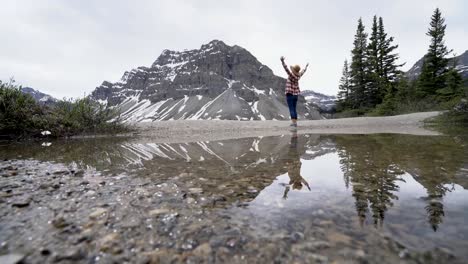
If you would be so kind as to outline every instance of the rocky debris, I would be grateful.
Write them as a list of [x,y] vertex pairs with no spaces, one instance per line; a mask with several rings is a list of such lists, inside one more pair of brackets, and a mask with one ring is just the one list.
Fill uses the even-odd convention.
[[[230,46],[219,40],[214,40],[198,49],[180,52],[165,50],[150,67],[140,67],[125,73],[120,81],[113,83],[105,81],[91,93],[91,98],[111,106],[116,106],[121,112],[121,119],[128,122],[145,122],[159,120],[199,119],[242,120],[281,120],[290,119],[284,93],[286,79],[274,75],[271,69],[259,62],[250,52],[239,46]],[[301,96],[299,100],[298,111],[300,119],[322,119],[314,105],[309,103]]]

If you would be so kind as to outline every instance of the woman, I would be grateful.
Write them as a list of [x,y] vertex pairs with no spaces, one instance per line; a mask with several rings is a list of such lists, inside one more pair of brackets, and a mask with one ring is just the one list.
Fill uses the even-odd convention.
[[285,70],[288,75],[288,79],[287,79],[285,92],[288,105],[292,122],[291,127],[297,127],[297,114],[296,109],[298,97],[300,93],[299,84],[299,80],[307,69],[309,64],[307,63],[306,67],[302,71],[299,65],[290,66],[291,72],[288,68],[284,61],[285,60],[284,55],[280,57],[283,66]]

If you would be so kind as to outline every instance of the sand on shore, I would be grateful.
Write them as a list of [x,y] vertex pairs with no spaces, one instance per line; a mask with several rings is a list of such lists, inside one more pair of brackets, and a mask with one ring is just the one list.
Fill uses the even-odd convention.
[[[162,121],[139,123],[130,125],[136,127],[138,132],[136,132],[140,137],[147,138],[154,142],[170,143],[196,141],[207,141],[249,137],[268,136],[274,136],[288,134],[295,131],[289,126],[291,121],[276,121],[272,120],[260,121],[209,120],[175,120],[171,121]],[[298,121],[297,134],[365,134],[388,133],[423,135],[439,135],[440,133],[423,128],[423,120],[434,117],[442,112],[422,112],[395,116],[381,117],[363,117],[336,119],[314,120]]]

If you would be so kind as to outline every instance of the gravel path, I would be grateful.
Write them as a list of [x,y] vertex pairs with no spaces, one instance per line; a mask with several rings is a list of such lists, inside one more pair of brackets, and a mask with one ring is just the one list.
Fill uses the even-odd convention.
[[[137,133],[144,138],[148,138],[155,142],[177,142],[218,140],[258,136],[270,136],[288,134],[291,130],[289,121],[243,121],[221,120],[176,120],[174,121],[168,121],[134,124],[138,129]],[[422,112],[403,115],[384,117],[364,117],[336,119],[299,121],[297,131],[298,134],[312,133],[317,134],[363,134],[386,133],[411,134],[418,135],[438,135],[439,133],[422,128],[422,121],[428,118],[434,117],[440,114],[440,112]]]

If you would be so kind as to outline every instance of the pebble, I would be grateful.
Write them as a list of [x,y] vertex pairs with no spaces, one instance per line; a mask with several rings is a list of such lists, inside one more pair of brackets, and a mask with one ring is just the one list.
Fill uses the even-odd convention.
[[314,249],[325,249],[330,247],[330,244],[328,242],[322,241],[316,241],[308,243],[309,246]]
[[32,200],[31,196],[23,196],[11,202],[12,206],[17,207],[24,207],[28,206],[31,202]]
[[325,256],[317,254],[308,254],[309,257],[316,261],[320,263],[326,263],[328,262],[328,258]]
[[99,242],[101,251],[104,252],[112,254],[118,254],[122,252],[123,251],[119,244],[121,244],[119,242],[120,236],[116,233],[111,233],[102,238]]
[[205,256],[209,255],[212,251],[212,249],[209,243],[204,243],[200,245],[193,250],[193,254],[200,256]]
[[99,217],[103,214],[107,212],[107,209],[103,208],[96,208],[89,216],[89,218],[94,219],[98,218]]
[[154,209],[150,211],[149,210],[149,215],[151,216],[155,216],[168,213],[171,211],[169,209],[161,208],[157,208],[159,209]]
[[59,228],[60,229],[65,227],[69,225],[69,223],[64,219],[66,218],[59,216],[61,217],[58,217],[52,220],[51,224],[56,228]]
[[82,177],[84,174],[84,170],[79,170],[74,172],[74,176],[78,177]]
[[59,253],[53,257],[54,262],[60,262],[68,260],[71,261],[78,261],[83,259],[87,257],[87,255],[85,251],[80,247],[74,247],[76,248],[71,248],[67,249],[64,253]]
[[203,193],[203,189],[201,188],[189,188],[189,191],[192,193],[200,194]]

